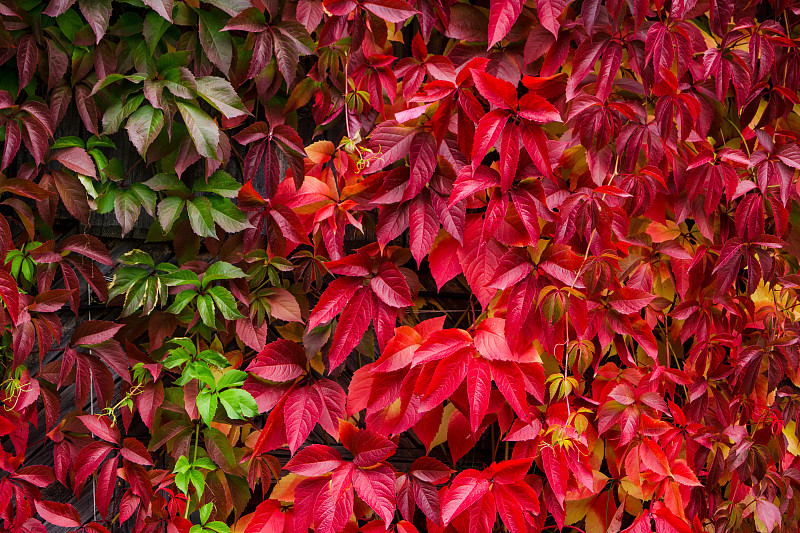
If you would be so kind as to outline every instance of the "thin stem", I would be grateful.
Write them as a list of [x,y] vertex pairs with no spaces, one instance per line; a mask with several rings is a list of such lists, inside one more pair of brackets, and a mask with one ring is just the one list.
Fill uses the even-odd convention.
[[344,67],[344,78],[345,76],[344,85],[344,115],[346,126],[347,135],[348,139],[352,139],[352,135],[350,127],[349,117],[348,100],[349,79],[348,74],[349,54],[345,54],[344,59],[345,64]]
[[[195,438],[192,464],[196,463],[198,450],[199,440],[199,434],[200,426],[199,421],[195,427]],[[189,500],[187,500],[186,505],[184,512],[184,518],[188,518],[190,506],[189,504]],[[199,506],[199,500],[198,503]]]

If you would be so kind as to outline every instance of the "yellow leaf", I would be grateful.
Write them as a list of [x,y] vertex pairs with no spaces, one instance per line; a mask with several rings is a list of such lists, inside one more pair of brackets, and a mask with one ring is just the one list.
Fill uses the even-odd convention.
[[793,419],[783,427],[782,433],[786,437],[787,441],[787,451],[795,456],[800,456],[800,448],[797,436],[796,435],[796,423]]

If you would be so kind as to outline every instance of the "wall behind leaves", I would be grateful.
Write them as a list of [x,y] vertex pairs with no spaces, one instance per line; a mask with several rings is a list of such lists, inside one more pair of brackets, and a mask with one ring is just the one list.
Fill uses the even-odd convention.
[[800,518],[795,491],[800,490],[799,260],[800,4],[791,1],[451,0],[52,0],[0,1],[0,258],[0,437],[0,527],[5,531],[228,533],[307,532],[649,532],[798,531]]

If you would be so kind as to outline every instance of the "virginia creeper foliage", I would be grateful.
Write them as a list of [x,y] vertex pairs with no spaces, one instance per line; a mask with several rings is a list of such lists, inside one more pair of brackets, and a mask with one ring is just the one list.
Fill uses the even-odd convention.
[[[591,533],[792,532],[800,529],[800,350],[800,184],[800,4],[792,0],[478,0],[0,0],[0,372],[0,529],[10,532],[263,533],[566,531]],[[97,238],[102,214],[114,219],[122,241]]]

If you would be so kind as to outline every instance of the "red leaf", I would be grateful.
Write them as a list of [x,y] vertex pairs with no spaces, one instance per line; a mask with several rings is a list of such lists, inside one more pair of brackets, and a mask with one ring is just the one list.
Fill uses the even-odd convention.
[[276,382],[286,382],[291,381],[305,374],[305,368],[307,361],[305,354],[301,346],[292,341],[280,339],[267,345],[248,366],[247,370],[260,378]]
[[501,193],[505,193],[510,190],[516,176],[520,152],[520,133],[517,125],[513,123],[509,123],[504,130],[501,138],[500,159]]
[[339,431],[342,444],[354,455],[353,464],[360,468],[370,467],[378,464],[394,454],[397,445],[385,437],[369,430],[360,430],[348,422],[344,421],[340,421],[340,427]]
[[462,472],[456,477],[442,498],[441,507],[442,511],[441,514],[442,520],[445,525],[449,524],[455,517],[474,503],[481,499],[489,490],[489,482],[476,470],[469,469]]
[[387,529],[392,520],[395,510],[395,479],[391,468],[385,465],[381,465],[375,468],[367,470],[357,469],[353,476],[353,486],[358,494],[384,521]]
[[96,237],[86,234],[79,234],[68,237],[61,242],[60,249],[63,251],[69,251],[74,252],[94,260],[106,266],[113,266],[113,261],[104,244]]
[[40,488],[46,487],[55,481],[53,469],[47,466],[41,465],[33,465],[20,468],[13,476],[15,479],[22,480],[32,484]]
[[622,287],[615,291],[609,300],[609,304],[617,311],[623,314],[629,315],[640,311],[656,298],[656,296],[645,291],[626,287]]
[[17,45],[17,61],[19,77],[18,93],[21,93],[24,88],[30,83],[36,70],[39,56],[39,51],[33,34],[25,33],[20,39]]
[[316,444],[312,444],[296,453],[292,459],[286,464],[285,468],[291,472],[307,477],[320,476],[330,472],[339,466],[344,463],[337,451],[327,446]]
[[384,262],[380,267],[377,274],[371,280],[370,285],[374,293],[386,304],[392,307],[399,308],[406,307],[412,305],[411,294],[405,277],[400,271],[397,266],[390,262]]
[[313,388],[319,396],[320,400],[320,416],[319,423],[326,432],[338,441],[338,437],[339,420],[346,419],[346,412],[345,408],[346,400],[346,393],[338,383],[327,379],[322,379],[314,383]]
[[62,201],[67,210],[71,215],[84,224],[88,224],[90,208],[88,202],[86,190],[77,178],[60,171],[52,170],[51,173],[55,186]]
[[357,290],[344,308],[335,332],[329,354],[330,369],[333,370],[343,363],[346,358],[361,340],[366,332],[374,312],[373,292],[363,287]]
[[83,447],[78,454],[76,461],[76,466],[75,477],[76,483],[81,484],[92,474],[99,469],[102,462],[115,447],[105,442],[99,441],[95,441]]
[[702,486],[697,477],[685,461],[681,459],[673,460],[670,466],[670,471],[673,478],[680,484],[686,486]]
[[520,0],[491,0],[490,6],[489,27],[489,39],[488,48],[491,49],[494,45],[505,37],[521,13],[524,2]]
[[452,236],[443,229],[440,229],[429,253],[429,262],[432,274],[436,282],[438,291],[449,281],[462,272],[461,264],[458,258],[458,251],[461,245]]
[[0,269],[0,298],[3,302],[10,315],[12,323],[16,326],[20,311],[20,292],[16,281],[7,271]]
[[537,12],[542,25],[557,39],[560,26],[558,19],[565,7],[567,2],[563,0],[536,0]]
[[295,389],[288,395],[284,409],[284,420],[290,453],[294,454],[306,439],[320,418],[320,399],[315,390],[306,385]]
[[[482,96],[488,100],[493,107],[504,109],[511,111],[516,111],[517,107],[517,89],[511,83],[491,75],[482,70],[472,70],[472,76],[476,87]],[[510,0],[509,3],[513,3],[515,0]]]
[[273,499],[269,499],[262,502],[257,506],[251,519],[243,533],[283,533],[285,530],[286,515],[281,512],[281,502]]
[[426,517],[437,524],[441,524],[441,508],[439,494],[435,486],[431,483],[415,479],[412,482],[412,491],[417,505]]
[[159,381],[154,383],[148,383],[144,388],[141,393],[134,398],[136,408],[142,420],[152,432],[156,409],[163,403],[164,395],[163,383]]
[[362,286],[361,280],[350,277],[340,277],[330,283],[311,313],[308,324],[309,331],[320,325],[330,321],[351,301],[353,296]]
[[439,223],[434,208],[431,204],[429,195],[420,195],[411,201],[409,208],[410,248],[413,256],[419,266],[432,247],[439,231]]
[[760,521],[764,523],[766,531],[773,531],[776,526],[781,526],[781,512],[775,504],[769,501],[762,499],[758,499],[756,502],[756,514]]
[[410,469],[410,475],[421,481],[437,484],[443,483],[449,478],[453,471],[437,459],[427,456],[423,456],[415,460]]
[[86,427],[90,432],[104,440],[115,444],[119,444],[120,434],[119,429],[115,426],[111,424],[110,420],[104,416],[82,415],[77,417]]
[[120,451],[122,457],[139,465],[153,466],[152,458],[144,445],[135,438],[128,437],[123,440],[123,447]]
[[514,492],[502,485],[496,485],[493,489],[497,510],[499,515],[509,532],[514,533],[522,533],[528,530],[526,523],[524,513],[528,509],[519,502],[515,496]]
[[488,409],[491,390],[491,373],[488,366],[479,358],[470,358],[469,367],[467,374],[467,389],[469,401],[469,411],[470,429],[474,435],[477,431]]
[[419,195],[428,183],[433,175],[437,165],[437,147],[435,138],[428,132],[420,132],[415,135],[411,143],[409,159],[410,167],[410,179],[402,197],[403,202]]
[[409,4],[402,0],[367,0],[362,4],[365,8],[384,20],[394,23],[399,23],[403,22],[419,12]]
[[527,395],[526,391],[525,382],[522,372],[516,363],[507,361],[489,361],[489,365],[492,370],[492,377],[503,395],[519,417],[524,420],[529,420],[530,415],[528,409]]
[[95,345],[110,340],[124,325],[108,321],[84,321],[79,324],[73,333],[70,343],[72,346],[85,345]]
[[69,169],[79,174],[91,177],[96,179],[96,174],[94,162],[84,148],[78,147],[70,147],[55,151],[51,157]]
[[569,475],[568,464],[563,460],[563,456],[557,456],[555,451],[549,447],[544,447],[541,452],[542,462],[547,478],[548,483],[558,501],[563,507],[566,493]]
[[50,501],[43,500],[35,502],[36,509],[40,516],[48,522],[54,525],[63,527],[72,528],[80,527],[82,522],[78,513],[72,505],[59,503]]
[[480,119],[475,134],[475,141],[472,152],[472,161],[474,165],[480,165],[488,151],[494,147],[511,115],[509,110],[504,109],[496,109],[489,112]]

